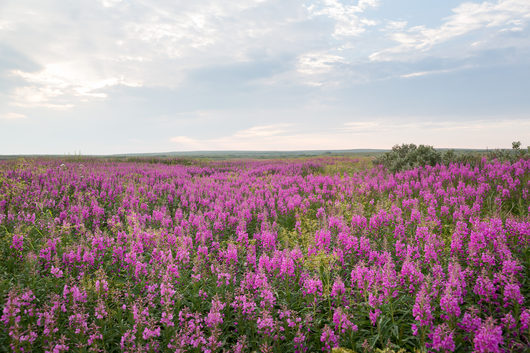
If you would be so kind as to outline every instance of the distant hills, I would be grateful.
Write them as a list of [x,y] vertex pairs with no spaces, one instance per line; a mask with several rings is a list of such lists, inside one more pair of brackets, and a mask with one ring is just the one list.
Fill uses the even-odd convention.
[[200,158],[226,159],[227,158],[256,158],[260,159],[273,158],[304,157],[326,156],[330,155],[334,156],[353,155],[372,155],[382,153],[388,151],[383,149],[353,149],[349,150],[310,150],[288,151],[200,151],[178,152],[154,153],[143,153],[121,154],[112,155],[108,157],[177,157]]
[[[330,156],[374,156],[391,150],[389,149],[345,149],[341,150],[309,150],[287,151],[197,151],[175,152],[145,153],[131,153],[100,155],[73,155],[69,154],[55,155],[0,155],[0,160],[22,158],[65,158],[80,157],[105,158],[116,159],[139,158],[197,158],[220,159],[260,159],[283,158],[309,157]],[[483,149],[453,149],[457,152],[487,152]],[[448,148],[439,148],[440,151],[448,150]]]

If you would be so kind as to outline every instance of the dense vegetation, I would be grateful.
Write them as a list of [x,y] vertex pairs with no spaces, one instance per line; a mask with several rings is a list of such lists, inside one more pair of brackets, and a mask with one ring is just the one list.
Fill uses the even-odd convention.
[[530,325],[530,222],[529,215],[530,161],[522,155],[500,159],[475,158],[472,163],[458,163],[428,147],[406,145],[393,150],[388,162],[397,156],[405,161],[371,167],[369,159],[323,158],[288,160],[191,162],[172,164],[98,161],[16,160],[0,162],[0,350],[22,352],[106,351],[237,352],[371,352],[375,350],[455,352],[522,352],[529,349]]
[[498,149],[486,152],[482,151],[456,151],[451,149],[443,151],[436,150],[431,146],[409,144],[395,145],[391,151],[378,155],[373,163],[382,165],[393,173],[424,166],[434,166],[438,164],[448,165],[451,163],[457,163],[470,164],[474,166],[481,163],[483,157],[493,160],[506,161],[514,162],[520,159],[528,159],[530,156],[530,146],[525,150],[521,148],[521,142],[517,141],[512,143],[512,150],[504,150]]

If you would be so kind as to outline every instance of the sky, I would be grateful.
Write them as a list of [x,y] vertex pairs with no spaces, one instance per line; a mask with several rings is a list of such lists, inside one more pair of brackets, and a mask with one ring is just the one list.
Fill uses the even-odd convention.
[[530,0],[469,1],[437,0],[191,0],[75,0],[0,0],[0,154],[103,154],[211,150],[317,150],[369,148],[388,148],[401,143],[426,144],[442,148],[510,148],[512,141],[521,141],[523,146],[530,145]]

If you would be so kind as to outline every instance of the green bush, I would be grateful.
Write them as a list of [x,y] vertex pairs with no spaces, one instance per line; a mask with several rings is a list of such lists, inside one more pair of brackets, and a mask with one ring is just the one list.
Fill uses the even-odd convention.
[[496,159],[502,161],[514,162],[520,159],[530,157],[530,146],[526,149],[521,149],[521,142],[517,141],[512,142],[512,149],[497,149],[486,152],[475,151],[469,152],[459,152],[451,149],[443,152],[438,151],[431,146],[409,144],[395,145],[390,152],[385,153],[374,160],[374,164],[378,164],[382,165],[389,171],[393,173],[411,169],[427,165],[433,166],[437,164],[449,165],[451,163],[455,163],[468,164],[472,166],[478,165],[484,156],[489,160]]
[[404,170],[412,169],[421,166],[429,165],[433,166],[442,162],[442,154],[434,149],[432,146],[421,145],[417,146],[414,144],[402,144],[401,146],[397,145],[394,146],[391,151],[386,153],[381,156],[376,158],[375,164],[381,164],[393,173]]
[[530,158],[530,146],[527,147],[527,149],[521,149],[521,141],[513,141],[511,150],[505,149],[499,149],[489,152],[488,157],[491,159],[497,159],[503,161],[507,161],[514,162],[522,158]]

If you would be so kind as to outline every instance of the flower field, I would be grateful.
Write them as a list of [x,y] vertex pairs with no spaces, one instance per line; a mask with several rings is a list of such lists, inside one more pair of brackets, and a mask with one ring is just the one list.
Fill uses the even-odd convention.
[[366,161],[340,157],[272,160],[194,161],[188,165],[126,162],[37,160],[0,162],[0,351],[29,352],[317,352],[375,352],[379,350],[417,352],[529,352],[530,327],[530,161],[504,162],[483,160],[475,166],[455,164],[422,167],[393,174]]

